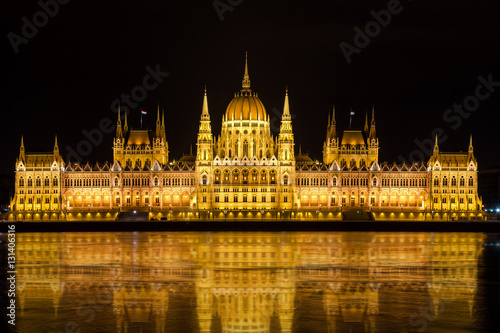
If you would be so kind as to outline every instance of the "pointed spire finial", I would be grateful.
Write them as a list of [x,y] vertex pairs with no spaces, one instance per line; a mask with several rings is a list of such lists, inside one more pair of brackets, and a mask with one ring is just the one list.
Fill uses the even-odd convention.
[[288,93],[288,88],[286,88],[285,102],[284,103],[283,116],[290,116],[289,106]]
[[438,139],[438,137],[436,133],[435,139],[434,152],[439,152]]
[[247,52],[246,50],[245,61],[245,69],[244,76],[242,82],[242,90],[250,90],[250,80],[248,72],[248,61]]
[[374,102],[372,105],[372,117],[371,122],[373,126],[375,123],[374,108]]
[[365,120],[364,131],[367,132],[369,131],[368,122],[368,116],[366,111],[365,116]]
[[333,109],[332,114],[331,125],[335,125],[336,124],[335,115],[335,104],[333,104]]
[[160,120],[160,112],[159,103],[158,101],[157,108],[157,122],[161,121]]
[[58,146],[57,133],[55,136],[55,142],[54,149],[57,148],[58,148]]
[[209,114],[208,105],[207,90],[205,85],[204,94],[203,103],[202,112],[202,116],[204,115],[208,116]]
[[128,115],[127,111],[125,111],[125,115],[124,130],[126,132],[128,132],[128,123],[127,121]]
[[21,137],[21,149],[24,149],[24,143],[23,134]]
[[471,152],[473,151],[472,136],[472,134],[470,134],[469,150]]

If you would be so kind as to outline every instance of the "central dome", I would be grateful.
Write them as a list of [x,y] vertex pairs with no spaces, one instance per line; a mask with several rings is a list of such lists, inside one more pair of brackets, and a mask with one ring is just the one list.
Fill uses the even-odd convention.
[[226,120],[265,120],[267,114],[264,106],[257,94],[250,91],[242,91],[242,92],[235,94],[235,96],[229,104],[226,110]]
[[267,114],[263,104],[256,93],[252,92],[250,88],[250,80],[248,72],[247,57],[245,58],[245,71],[242,83],[242,88],[239,93],[236,93],[234,97],[226,109],[225,118],[226,121],[237,120],[266,120]]

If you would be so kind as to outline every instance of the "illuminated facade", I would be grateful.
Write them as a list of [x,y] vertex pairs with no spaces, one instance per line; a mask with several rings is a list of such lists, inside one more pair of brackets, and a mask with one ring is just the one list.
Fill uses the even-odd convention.
[[155,131],[130,129],[125,114],[123,127],[119,111],[116,133],[113,145],[113,163],[94,164],[64,163],[59,153],[57,138],[52,154],[26,153],[23,141],[16,165],[16,191],[10,206],[14,209],[9,219],[19,220],[78,219],[115,219],[118,213],[136,210],[148,212],[153,220],[188,219],[316,219],[341,220],[351,211],[360,211],[371,219],[430,220],[482,219],[482,203],[477,191],[477,162],[473,153],[472,138],[467,153],[441,153],[436,140],[433,154],[428,163],[396,164],[380,163],[378,159],[379,141],[377,137],[374,108],[369,122],[367,114],[364,129],[338,131],[335,118],[335,108],[328,121],[326,138],[323,148],[323,162],[314,161],[300,153],[296,155],[288,95],[286,91],[279,134],[275,138],[270,130],[270,118],[260,98],[251,88],[247,61],[240,91],[235,94],[222,117],[221,135],[213,135],[206,90],[204,96],[195,153],[175,161],[170,159],[164,117],[158,108]]

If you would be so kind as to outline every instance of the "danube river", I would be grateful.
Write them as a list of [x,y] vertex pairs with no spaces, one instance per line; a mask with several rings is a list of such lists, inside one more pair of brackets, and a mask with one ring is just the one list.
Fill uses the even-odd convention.
[[[69,233],[16,233],[16,326],[6,325],[11,332],[28,333],[98,333],[234,332],[270,333],[282,332],[498,332],[500,303],[500,235],[478,233],[380,232],[115,232]],[[7,241],[3,233],[2,245]]]

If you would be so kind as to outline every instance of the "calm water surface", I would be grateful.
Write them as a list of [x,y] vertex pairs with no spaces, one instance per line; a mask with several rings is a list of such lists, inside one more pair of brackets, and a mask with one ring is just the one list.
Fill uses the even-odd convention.
[[310,232],[254,233],[222,232],[218,233],[158,232],[110,233],[17,233],[17,323],[12,332],[28,333],[111,332],[115,333],[218,332],[332,332],[499,332],[500,326],[497,322],[500,312],[500,235],[478,233],[428,233]]

